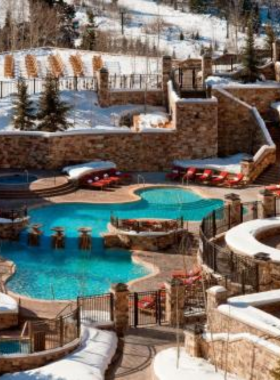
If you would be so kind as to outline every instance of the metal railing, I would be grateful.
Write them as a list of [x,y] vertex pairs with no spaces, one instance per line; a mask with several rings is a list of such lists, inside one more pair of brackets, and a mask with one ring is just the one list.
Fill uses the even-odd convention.
[[138,233],[141,232],[168,232],[178,230],[184,228],[184,221],[182,217],[177,219],[167,220],[159,220],[161,219],[156,220],[148,219],[150,220],[142,219],[144,220],[134,219],[120,219],[111,215],[111,223],[115,228],[120,229],[124,231],[134,231]]
[[109,322],[113,321],[114,317],[113,313],[114,299],[112,293],[108,293],[104,294],[85,297],[78,297],[77,300],[78,307],[80,311],[81,322],[84,323]]
[[109,75],[109,89],[126,89],[143,90],[148,89],[146,90],[151,90],[162,89],[162,74],[138,74],[124,75],[120,75],[114,74],[116,75]]
[[[53,80],[57,81],[57,85],[61,91],[66,90],[80,91],[85,90],[97,90],[97,80],[95,76],[88,77],[84,76],[79,77],[75,76],[69,76],[65,77],[55,78]],[[18,90],[18,80],[14,80],[6,81],[0,81],[0,99],[7,97],[11,95],[17,94]],[[26,83],[29,96],[30,95],[39,93],[44,90],[45,82],[46,82],[44,78],[34,78],[32,79],[24,79],[25,84]]]
[[[262,206],[261,202],[255,201],[241,204],[238,212],[230,206],[225,206],[213,211],[203,219],[200,228],[200,254],[203,262],[216,273],[230,277],[231,281],[241,285],[244,292],[249,291],[258,291],[259,287],[258,264],[251,258],[239,255],[233,252],[223,241],[219,243],[218,238],[232,228],[244,222],[257,219],[261,216]],[[280,215],[280,200],[275,199],[275,216]]]

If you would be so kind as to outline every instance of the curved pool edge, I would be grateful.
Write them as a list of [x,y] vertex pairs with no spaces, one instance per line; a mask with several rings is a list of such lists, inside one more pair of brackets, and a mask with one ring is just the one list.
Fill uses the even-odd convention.
[[[77,299],[52,299],[54,300],[46,299],[34,298],[29,296],[23,295],[19,293],[14,292],[6,285],[7,289],[7,294],[14,298],[15,300],[19,301],[25,301],[26,304],[25,307],[29,305],[29,307],[40,307],[40,305],[45,306],[49,306],[50,304],[53,306],[62,307],[72,303],[75,304]],[[138,256],[138,255],[146,252],[142,251],[131,251],[131,258],[134,263],[143,266],[152,272],[148,274],[137,278],[125,283],[129,286],[135,285],[137,283],[148,279],[157,275],[161,273],[161,271],[159,267],[146,261]],[[12,262],[15,269],[15,271],[6,278],[4,281],[5,285],[12,276],[16,274],[16,264],[10,260],[6,261]],[[109,287],[108,291],[111,289]]]

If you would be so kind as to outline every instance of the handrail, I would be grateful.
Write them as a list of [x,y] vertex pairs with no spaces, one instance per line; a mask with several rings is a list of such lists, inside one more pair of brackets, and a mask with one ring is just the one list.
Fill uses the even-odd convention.
[[60,311],[56,316],[55,318],[60,318],[58,317],[62,316],[63,312],[69,307],[70,307],[70,314],[73,310],[73,305],[71,302],[69,303],[61,310]]
[[142,183],[143,187],[145,187],[145,183],[146,184],[144,176],[143,176],[139,174],[137,176],[137,182],[139,186],[142,179]]

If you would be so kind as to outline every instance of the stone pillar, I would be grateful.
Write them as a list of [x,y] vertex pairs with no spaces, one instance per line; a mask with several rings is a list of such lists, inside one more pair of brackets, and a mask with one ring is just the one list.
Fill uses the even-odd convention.
[[206,312],[207,318],[207,322],[208,330],[210,330],[213,332],[219,332],[222,326],[219,326],[219,321],[217,321],[217,325],[215,325],[215,322],[217,318],[215,318],[216,310],[219,305],[227,303],[228,293],[227,289],[222,286],[216,286],[212,287],[206,291],[207,295],[207,305],[206,309],[207,313]]
[[166,316],[167,320],[171,325],[175,327],[178,322],[180,326],[184,326],[184,315],[185,293],[185,287],[180,279],[173,279],[169,282],[165,282],[166,294]]
[[260,200],[262,205],[260,218],[267,218],[274,217],[275,215],[275,195],[271,192],[265,189],[263,190],[261,190],[258,195],[258,199]]
[[163,89],[164,101],[164,105],[167,106],[168,104],[168,81],[171,80],[172,74],[172,60],[171,56],[163,56],[162,61],[163,82]]
[[128,328],[129,322],[129,294],[128,285],[121,283],[117,283],[112,286],[111,291],[114,297],[114,309],[113,311],[115,327],[116,332],[119,337],[123,337]]
[[202,72],[203,84],[207,78],[213,74],[212,61],[212,55],[209,53],[205,53],[202,57]]
[[242,212],[240,196],[236,194],[232,193],[225,195],[224,200],[225,198],[225,206],[227,206],[228,211],[228,215],[223,216],[228,219],[229,228],[232,226],[239,224],[242,220],[242,216],[241,214]]
[[253,157],[249,157],[245,159],[245,157],[241,162],[241,172],[244,176],[244,180],[246,183],[250,183],[254,178],[252,177],[254,169],[254,162]]
[[273,44],[273,62],[275,62],[273,63],[280,62],[280,40],[276,40]]
[[110,106],[109,89],[109,73],[107,68],[104,67],[100,69],[99,74],[99,80],[98,93],[99,103],[101,107],[106,107]]
[[202,357],[201,348],[201,336],[203,332],[199,327],[201,326],[195,325],[191,326],[189,326],[188,330],[184,331],[185,340],[184,338],[186,353],[192,357]]

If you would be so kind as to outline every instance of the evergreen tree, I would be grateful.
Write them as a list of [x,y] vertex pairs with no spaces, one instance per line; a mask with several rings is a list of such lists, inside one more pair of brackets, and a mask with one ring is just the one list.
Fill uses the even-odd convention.
[[255,82],[258,77],[258,73],[257,68],[258,61],[255,48],[255,44],[253,28],[253,23],[252,18],[250,18],[248,23],[246,40],[246,44],[243,53],[243,65],[245,69],[244,76],[244,80],[247,82]]
[[60,100],[60,98],[57,80],[49,75],[46,79],[45,87],[39,101],[39,107],[38,119],[41,121],[38,125],[38,130],[50,132],[62,131],[68,129],[69,125],[66,118],[67,113],[71,108],[70,106]]
[[270,24],[268,25],[267,25],[265,29],[266,35],[265,41],[266,43],[266,47],[270,52],[270,56],[272,60],[273,54],[273,43],[275,42],[276,38],[276,36],[272,26]]
[[28,89],[26,84],[24,80],[20,79],[18,83],[18,92],[16,101],[14,103],[15,108],[15,112],[13,118],[13,122],[14,128],[22,130],[32,130],[35,124],[34,122],[35,118],[34,113],[34,109],[32,105],[32,102],[29,97],[28,93]]

